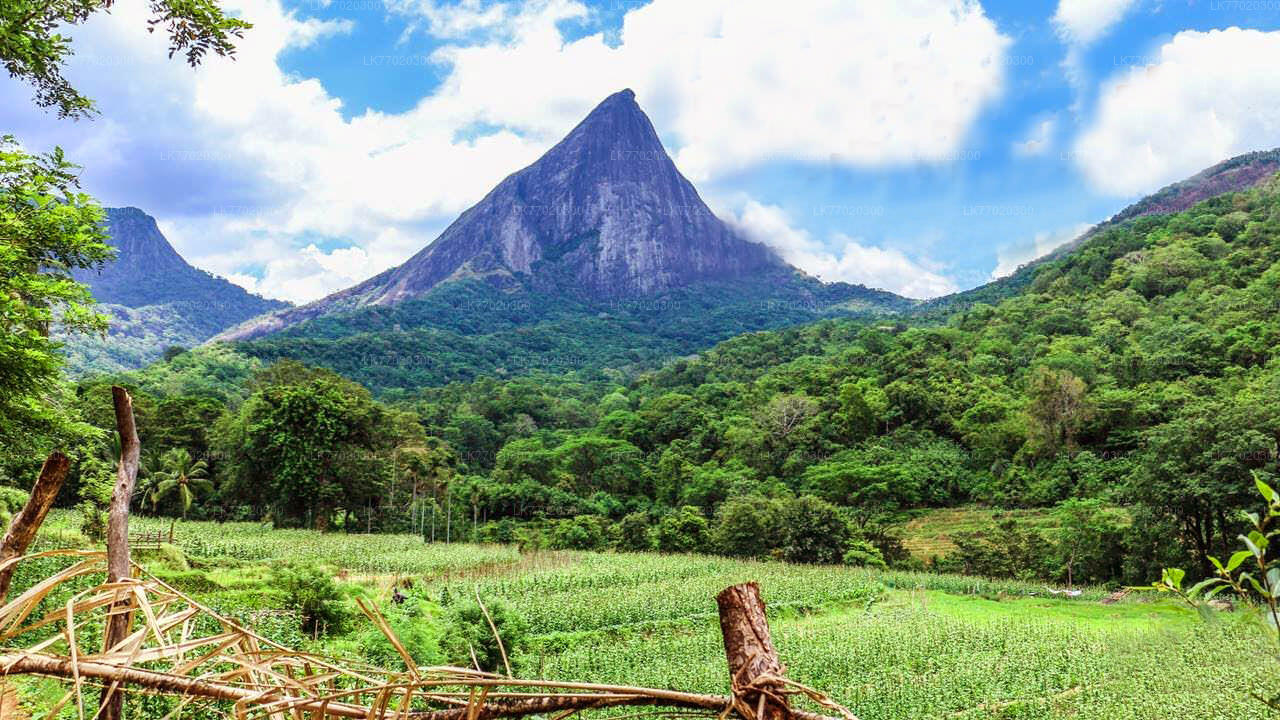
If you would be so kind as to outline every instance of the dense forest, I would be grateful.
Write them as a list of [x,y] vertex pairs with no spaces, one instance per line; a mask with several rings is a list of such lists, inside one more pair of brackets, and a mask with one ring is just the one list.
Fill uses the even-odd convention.
[[[271,519],[278,525],[366,531],[400,531],[546,547],[687,550],[821,562],[914,565],[895,538],[893,525],[921,509],[966,504],[1050,508],[1061,526],[1048,536],[1010,520],[958,540],[958,551],[932,562],[938,568],[993,575],[1141,583],[1178,562],[1209,572],[1208,556],[1230,554],[1240,511],[1253,501],[1251,477],[1274,480],[1280,427],[1277,301],[1280,283],[1280,184],[1210,199],[1181,214],[1130,219],[1094,234],[1074,252],[1037,266],[1024,288],[1004,299],[896,325],[872,318],[828,320],[802,327],[746,334],[648,373],[606,368],[478,380],[378,395],[330,370],[252,357],[225,345],[170,351],[167,361],[129,375],[83,380],[73,390],[74,415],[102,431],[112,426],[108,383],[123,382],[133,390],[146,453],[139,512],[216,519]],[[110,451],[102,439],[86,441],[64,502],[80,502],[91,525],[111,475]],[[9,464],[13,483],[32,470],[28,462]],[[590,356],[590,334],[565,352]]]

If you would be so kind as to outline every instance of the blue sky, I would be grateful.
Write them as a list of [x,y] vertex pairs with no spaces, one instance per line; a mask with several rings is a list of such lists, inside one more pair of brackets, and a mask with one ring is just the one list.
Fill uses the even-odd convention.
[[823,279],[858,282],[920,297],[973,287],[1044,253],[1149,192],[1240,152],[1280,145],[1280,0],[1062,0],[1055,2],[816,0],[780,4],[747,0],[238,0],[227,4],[255,24],[234,64],[215,60],[195,72],[165,58],[159,39],[145,35],[145,10],[124,4],[73,33],[80,51],[68,75],[103,108],[99,120],[71,123],[31,109],[27,87],[0,81],[0,121],[34,149],[60,144],[85,167],[84,185],[110,205],[137,205],[155,216],[180,252],[196,263],[267,295],[307,302],[406,259],[505,175],[533,161],[608,92],[632,86],[677,163],[721,216]]

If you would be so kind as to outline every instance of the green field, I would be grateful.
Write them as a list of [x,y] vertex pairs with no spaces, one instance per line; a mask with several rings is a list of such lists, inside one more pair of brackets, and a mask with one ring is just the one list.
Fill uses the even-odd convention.
[[[147,568],[212,604],[243,609],[247,602],[268,613],[285,600],[270,593],[270,567],[304,562],[324,565],[348,592],[388,602],[393,584],[411,579],[416,593],[435,599],[481,596],[518,614],[529,626],[529,642],[516,663],[523,676],[646,685],[722,693],[729,688],[712,596],[725,586],[748,579],[761,582],[777,646],[791,678],[831,694],[864,720],[895,718],[1260,718],[1268,715],[1247,693],[1274,684],[1268,645],[1249,612],[1223,614],[1208,624],[1187,608],[1139,594],[1117,604],[1102,604],[1103,589],[1088,589],[1076,599],[1050,598],[1044,585],[943,575],[738,561],[706,556],[557,552],[524,555],[502,546],[424,544],[413,536],[322,534],[310,531],[277,531],[255,524],[185,523],[177,525],[174,548],[140,553]],[[313,649],[344,653],[367,627],[352,621],[342,634],[316,639]],[[41,543],[65,543],[75,537],[73,514],[54,513]],[[266,630],[305,645],[312,639],[278,622]],[[51,696],[49,686],[23,685],[30,705]],[[166,530],[169,525],[138,518],[134,531]]]

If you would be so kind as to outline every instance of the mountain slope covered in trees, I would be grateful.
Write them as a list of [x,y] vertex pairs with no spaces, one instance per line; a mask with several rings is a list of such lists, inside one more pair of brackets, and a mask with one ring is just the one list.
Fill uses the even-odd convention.
[[226,280],[192,266],[177,253],[158,228],[155,219],[137,208],[107,208],[106,230],[117,253],[115,260],[99,268],[76,270],[74,279],[88,285],[101,310],[110,317],[110,328],[106,336],[76,335],[64,338],[69,370],[74,374],[135,368],[157,360],[168,346],[194,347],[221,331],[260,314],[285,307],[289,304],[254,295]]

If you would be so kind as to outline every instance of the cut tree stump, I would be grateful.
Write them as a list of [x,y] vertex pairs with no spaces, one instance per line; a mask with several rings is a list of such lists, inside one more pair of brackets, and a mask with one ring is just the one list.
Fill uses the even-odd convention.
[[734,704],[740,715],[748,720],[787,720],[793,715],[787,696],[787,686],[783,678],[785,670],[781,664],[772,641],[758,584],[754,581],[726,588],[716,597],[723,640],[730,676]]
[[[109,509],[107,546],[108,582],[115,583],[131,577],[129,538],[129,510],[139,467],[140,447],[130,395],[123,387],[113,386],[112,390],[117,430],[119,434],[121,450],[116,481]],[[123,594],[117,593],[116,605],[119,610],[109,616],[104,633],[104,652],[108,652],[127,637],[132,623],[132,612],[125,610],[130,604]],[[122,720],[123,692],[117,681],[103,687],[99,718],[103,720]]]

